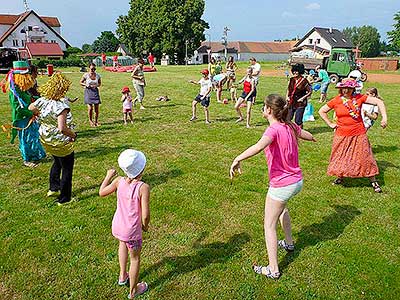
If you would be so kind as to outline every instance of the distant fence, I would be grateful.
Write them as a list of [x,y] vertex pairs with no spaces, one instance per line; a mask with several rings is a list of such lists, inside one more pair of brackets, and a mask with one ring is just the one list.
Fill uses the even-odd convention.
[[391,71],[395,71],[399,68],[398,63],[399,65],[399,60],[397,59],[374,58],[358,58],[356,62],[361,63],[363,64],[362,69],[367,70],[378,70]]

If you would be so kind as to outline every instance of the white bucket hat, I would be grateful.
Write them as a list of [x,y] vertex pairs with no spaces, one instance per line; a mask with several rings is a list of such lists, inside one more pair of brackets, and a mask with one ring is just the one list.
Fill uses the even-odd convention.
[[146,165],[146,158],[144,154],[140,151],[135,150],[131,149],[127,149],[122,152],[119,156],[118,161],[119,166],[125,173],[129,178],[136,178],[144,169]]

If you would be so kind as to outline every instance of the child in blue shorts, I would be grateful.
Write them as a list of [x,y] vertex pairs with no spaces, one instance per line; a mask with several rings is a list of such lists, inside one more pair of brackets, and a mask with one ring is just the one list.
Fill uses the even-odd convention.
[[195,98],[192,103],[192,116],[190,120],[191,121],[193,121],[197,119],[196,114],[196,106],[199,102],[204,107],[205,115],[205,122],[206,124],[210,124],[209,117],[209,110],[208,108],[210,104],[210,95],[212,88],[212,83],[209,77],[209,72],[206,68],[200,72],[204,76],[197,82],[192,80],[188,81],[193,84],[199,84],[200,86],[200,92]]

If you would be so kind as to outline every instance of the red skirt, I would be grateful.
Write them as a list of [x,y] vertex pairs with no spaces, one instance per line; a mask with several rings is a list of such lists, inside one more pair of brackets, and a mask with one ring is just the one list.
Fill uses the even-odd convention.
[[376,161],[373,156],[372,150],[366,134],[354,136],[341,136],[335,135],[333,139],[332,150],[327,173],[331,176],[342,177],[350,177],[354,178],[367,177],[371,177],[379,174],[379,170]]

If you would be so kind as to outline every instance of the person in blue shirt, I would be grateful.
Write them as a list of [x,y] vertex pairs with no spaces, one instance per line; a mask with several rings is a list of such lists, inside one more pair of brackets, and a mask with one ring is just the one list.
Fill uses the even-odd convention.
[[317,82],[321,81],[321,90],[320,88],[321,93],[319,103],[322,103],[326,101],[326,99],[328,87],[330,83],[330,78],[326,70],[322,69],[320,65],[315,69],[318,74],[318,79],[314,81]]

